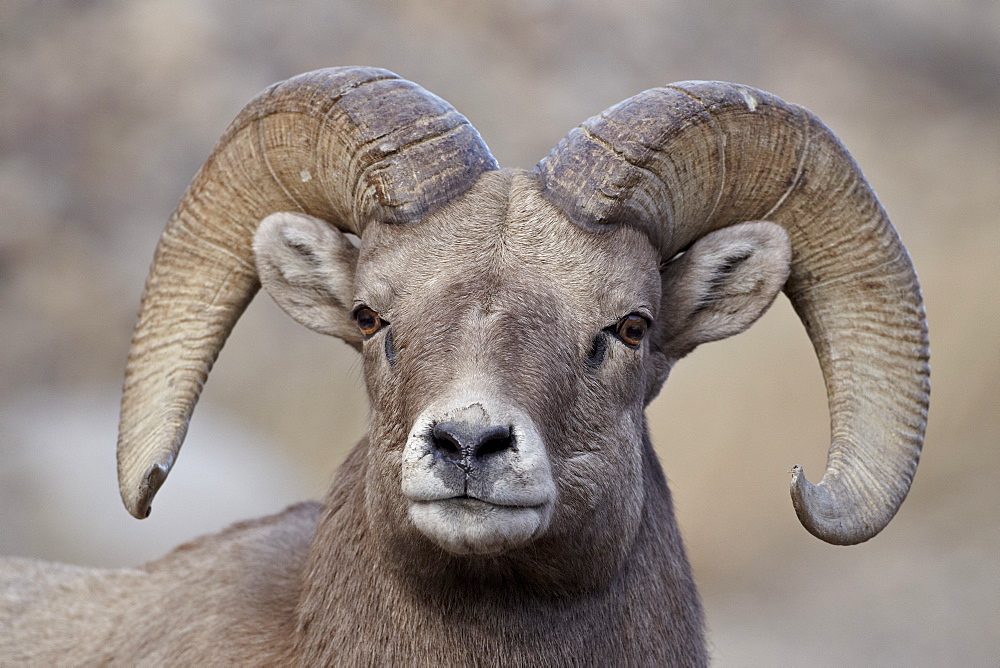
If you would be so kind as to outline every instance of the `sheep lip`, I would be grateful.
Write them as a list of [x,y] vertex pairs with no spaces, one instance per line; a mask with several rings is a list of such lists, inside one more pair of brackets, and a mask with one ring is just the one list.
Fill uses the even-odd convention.
[[512,503],[503,503],[491,501],[467,494],[462,494],[449,497],[434,499],[411,499],[411,503],[421,504],[444,503],[470,509],[480,509],[486,507],[490,507],[515,510],[524,509],[539,509],[545,506],[547,503],[526,503],[522,504]]

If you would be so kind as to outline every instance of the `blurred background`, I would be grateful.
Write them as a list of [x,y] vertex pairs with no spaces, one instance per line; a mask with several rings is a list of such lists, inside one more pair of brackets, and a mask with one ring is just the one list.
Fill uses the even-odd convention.
[[754,85],[812,109],[839,135],[874,184],[911,254],[923,285],[931,331],[933,396],[925,453],[909,498],[887,530],[868,543],[847,549],[822,544],[799,527],[787,495],[788,469],[801,463],[813,481],[824,471],[828,429],[826,398],[817,363],[801,326],[784,298],[747,334],[703,348],[681,364],[648,412],[706,607],[716,665],[996,665],[1000,655],[1000,499],[997,480],[1000,425],[1000,262],[1000,5],[994,0],[667,1],[565,2],[561,0],[398,2],[296,0],[282,3],[190,0],[131,2],[0,0],[0,553],[99,565],[138,564],[195,535],[323,493],[333,471],[365,429],[367,409],[358,359],[347,346],[295,326],[263,293],[250,308],[220,358],[191,426],[189,440],[148,521],[133,521],[119,504],[114,469],[118,392],[135,312],[154,245],[175,203],[223,130],[248,99],[271,82],[323,66],[361,64],[387,67],[446,98],[474,123],[502,165],[531,168],[573,125],[648,87],[683,79],[724,79]]

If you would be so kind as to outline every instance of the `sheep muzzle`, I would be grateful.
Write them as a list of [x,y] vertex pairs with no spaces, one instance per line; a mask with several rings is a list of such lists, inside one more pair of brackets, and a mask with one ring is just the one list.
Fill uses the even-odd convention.
[[544,532],[552,515],[556,492],[547,452],[542,439],[530,418],[521,412],[495,401],[467,399],[463,401],[445,400],[425,410],[416,421],[404,448],[402,466],[402,491],[407,500],[409,518],[422,533],[445,550],[454,553],[495,553],[524,544]]

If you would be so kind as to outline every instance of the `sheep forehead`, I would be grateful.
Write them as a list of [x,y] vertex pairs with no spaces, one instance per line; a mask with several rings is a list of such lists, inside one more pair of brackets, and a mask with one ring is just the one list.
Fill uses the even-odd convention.
[[564,305],[566,310],[588,320],[587,313],[598,319],[639,306],[655,310],[659,300],[658,257],[645,237],[631,229],[621,228],[598,234],[580,229],[543,196],[536,178],[520,169],[485,173],[469,192],[414,226],[381,225],[364,239],[358,268],[357,299],[389,315],[404,302],[447,293],[449,298],[475,301],[484,309],[516,304],[533,295],[545,295]]

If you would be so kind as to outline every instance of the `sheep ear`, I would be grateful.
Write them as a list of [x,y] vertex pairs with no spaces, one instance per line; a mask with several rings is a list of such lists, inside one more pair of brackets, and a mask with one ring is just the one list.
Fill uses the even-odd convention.
[[679,359],[703,343],[722,339],[742,332],[757,320],[770,306],[789,276],[791,252],[787,234],[780,226],[766,222],[751,222],[731,226],[706,235],[663,268],[662,274],[663,288],[661,347],[668,359]]
[[270,215],[261,222],[254,237],[253,248],[261,284],[281,308],[296,321],[314,331],[340,338],[357,349],[361,347],[362,337],[350,314],[353,297],[358,250],[344,234],[323,220],[297,213],[282,212]]

